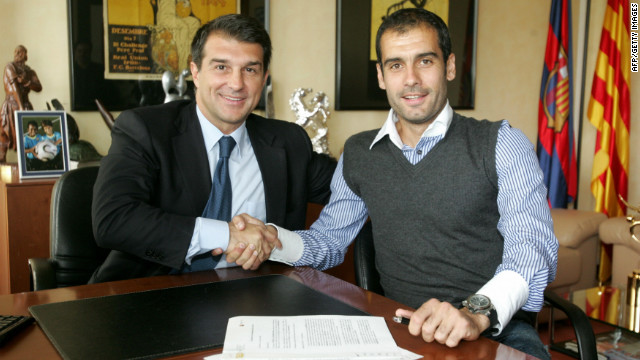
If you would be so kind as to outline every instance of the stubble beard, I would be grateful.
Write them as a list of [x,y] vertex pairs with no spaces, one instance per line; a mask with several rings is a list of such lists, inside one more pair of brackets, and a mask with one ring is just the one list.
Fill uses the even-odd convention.
[[[431,106],[424,110],[419,109],[417,110],[421,112],[425,112],[423,116],[416,115],[412,116],[410,114],[414,109],[407,106],[401,105],[397,106],[395,110],[397,115],[405,121],[411,124],[418,125],[424,124],[432,121],[435,117],[439,113],[441,109],[436,111],[432,110],[438,105],[434,104],[430,104]],[[422,88],[414,89],[413,88],[402,92],[397,99],[399,99],[398,104],[402,104],[402,100],[403,96],[407,93],[414,93],[418,92],[427,95],[427,101],[432,101],[429,97],[433,96],[433,92],[429,89],[420,89]]]

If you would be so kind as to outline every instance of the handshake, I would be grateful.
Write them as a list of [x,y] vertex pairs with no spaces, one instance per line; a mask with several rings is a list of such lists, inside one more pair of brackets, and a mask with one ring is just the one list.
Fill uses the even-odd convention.
[[275,227],[266,225],[261,221],[246,214],[241,214],[234,217],[229,224],[229,241],[226,253],[220,248],[212,250],[212,255],[220,255],[224,252],[228,263],[235,263],[241,266],[246,270],[256,270],[262,263],[268,259],[275,247],[282,248],[282,244],[278,238],[278,234]]

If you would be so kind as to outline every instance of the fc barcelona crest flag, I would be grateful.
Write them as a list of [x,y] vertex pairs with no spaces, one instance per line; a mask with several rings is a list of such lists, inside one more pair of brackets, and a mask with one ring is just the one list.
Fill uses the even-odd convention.
[[571,0],[553,0],[551,7],[550,20],[545,54],[539,102],[537,154],[544,177],[545,184],[548,190],[548,197],[549,205],[554,208],[566,208],[568,204],[574,200],[577,192],[577,169],[572,108],[573,104],[572,75],[571,29]]

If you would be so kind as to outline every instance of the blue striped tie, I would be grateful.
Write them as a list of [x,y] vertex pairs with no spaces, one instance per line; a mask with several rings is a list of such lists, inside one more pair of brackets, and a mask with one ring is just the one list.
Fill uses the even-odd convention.
[[228,222],[231,220],[232,194],[232,188],[229,173],[229,157],[236,144],[235,140],[230,136],[223,136],[219,141],[220,153],[219,158],[213,178],[212,188],[209,199],[202,215],[203,217],[220,220]]

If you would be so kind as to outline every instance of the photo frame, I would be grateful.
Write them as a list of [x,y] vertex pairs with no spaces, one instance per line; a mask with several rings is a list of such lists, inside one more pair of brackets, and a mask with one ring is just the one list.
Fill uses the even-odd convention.
[[15,111],[18,164],[20,179],[59,177],[69,169],[69,149],[68,132],[66,112],[62,111]]
[[[335,110],[386,110],[390,109],[385,91],[379,88],[376,70],[376,61],[371,60],[371,36],[376,37],[371,25],[372,4],[383,6],[385,0],[337,0],[336,37],[336,92]],[[475,79],[477,32],[477,0],[457,0],[449,2],[448,26],[452,43],[452,51],[456,56],[456,79],[448,83],[448,96],[451,106],[455,109],[473,109],[475,97]],[[412,6],[406,3],[405,7]]]

